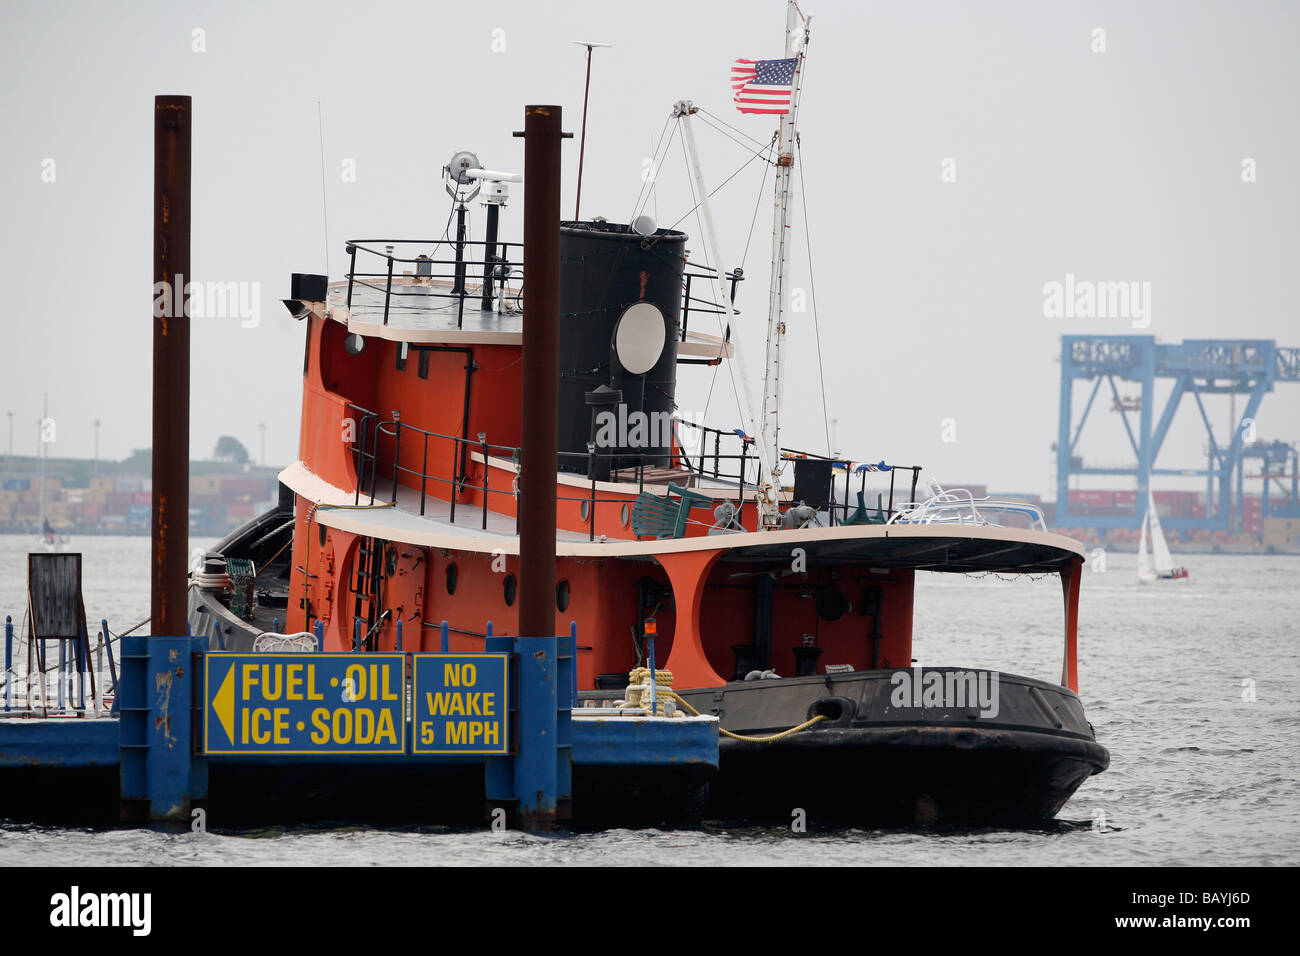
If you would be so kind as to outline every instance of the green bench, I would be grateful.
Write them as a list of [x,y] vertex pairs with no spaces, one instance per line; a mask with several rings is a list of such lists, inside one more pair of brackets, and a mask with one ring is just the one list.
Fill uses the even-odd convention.
[[882,495],[878,494],[876,507],[873,512],[865,506],[864,495],[863,491],[857,491],[857,509],[842,523],[846,525],[877,524],[887,524],[887,517],[882,506]]
[[644,491],[639,494],[633,506],[631,517],[631,525],[639,540],[646,535],[659,539],[683,537],[691,509],[697,505],[707,507],[714,503],[711,497],[685,489],[670,482],[667,495],[661,496]]

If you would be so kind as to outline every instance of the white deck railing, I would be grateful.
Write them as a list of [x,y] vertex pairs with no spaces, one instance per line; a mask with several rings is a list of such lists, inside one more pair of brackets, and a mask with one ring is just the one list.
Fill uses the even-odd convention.
[[1016,516],[1026,520],[1031,530],[1047,531],[1042,509],[1029,502],[987,498],[975,499],[968,489],[943,490],[932,480],[931,485],[932,496],[924,501],[903,503],[887,524],[951,524],[981,526],[1006,526],[998,519],[1007,516]]

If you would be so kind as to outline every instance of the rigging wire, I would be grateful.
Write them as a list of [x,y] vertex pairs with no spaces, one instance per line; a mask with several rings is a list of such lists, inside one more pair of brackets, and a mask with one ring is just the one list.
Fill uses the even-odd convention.
[[[766,182],[767,170],[765,167],[762,182],[761,180],[753,215],[751,219],[751,226],[748,234],[744,251],[742,255],[741,266],[743,268],[745,264],[752,239],[758,213],[762,203],[763,193]],[[775,134],[773,140],[768,147],[769,155],[775,144]],[[771,163],[769,158],[768,164],[770,167]]]
[[[751,157],[718,185],[707,193],[706,198],[711,198],[725,186],[757,158],[762,158],[763,153],[754,153]],[[669,228],[674,228],[698,210],[701,201],[695,201],[694,205]],[[692,183],[691,191],[693,200],[696,199]],[[685,157],[685,145],[683,140],[683,153]],[[689,170],[689,159],[687,163]]]
[[804,177],[801,144],[796,135],[796,150],[798,154],[798,162],[800,186],[800,196],[805,232],[805,244],[808,260],[810,293],[811,297],[823,411],[823,419],[828,455],[834,456],[836,452],[831,447],[829,431],[829,416],[825,384],[825,378],[822,354],[811,249],[811,235],[808,224],[806,186]]
[[317,102],[318,112],[318,131],[320,146],[323,221],[324,229],[324,243],[326,274],[327,278],[330,274],[329,267],[329,244],[328,221],[326,193],[325,153],[323,141],[323,115],[320,101]]
[[[770,155],[776,141],[776,133],[768,144],[767,149],[769,157],[763,172],[756,198],[755,208],[751,220],[751,225],[742,257],[740,267],[743,269],[747,261],[747,257],[756,224],[757,216],[762,203],[768,169],[772,165]],[[702,416],[706,418],[710,405],[713,391],[717,376],[717,366],[715,366]]]
[[673,127],[673,132],[669,137],[668,142],[664,142],[664,134],[673,118],[671,114],[666,119],[653,150],[651,160],[650,176],[643,179],[641,188],[634,203],[633,212],[627,221],[632,222],[642,209],[642,197],[650,198],[646,195],[648,189],[652,191],[656,182],[660,156],[660,147],[662,145],[665,155],[678,128]]
[[749,140],[761,149],[765,148],[768,144],[764,144],[737,127],[727,122],[720,117],[701,107],[697,108],[699,113],[710,118],[740,136]]
[[[735,371],[733,367],[734,363],[728,362],[727,367],[738,414],[743,420],[744,416],[742,405],[735,379]],[[719,263],[715,270],[718,276],[719,290],[724,297],[728,296],[725,286],[725,268]],[[722,319],[723,313],[727,311],[724,306],[724,303],[718,303],[720,307],[716,314],[717,323],[718,322],[720,337],[725,340],[726,334]],[[700,201],[695,201],[691,211],[696,213],[697,225],[700,229],[701,235],[703,234],[703,228],[699,218],[698,210],[701,203]],[[696,195],[694,189],[694,184],[688,172],[687,180],[691,195],[692,201],[696,200]],[[713,269],[715,268],[709,264],[708,251],[708,246],[706,242],[702,254],[706,264],[706,268]],[[689,158],[686,152],[686,147],[684,137],[682,143],[682,149],[683,157],[689,172]],[[712,385],[709,392],[711,398]],[[683,220],[679,219],[678,224]],[[687,218],[684,215],[682,219]],[[685,215],[689,216],[690,212]]]
[[759,153],[766,152],[769,144],[765,144],[753,139],[752,137],[747,137],[750,141],[756,145],[757,149],[731,135],[726,129],[722,128],[702,113],[698,115],[702,122],[736,144],[741,148],[750,153],[759,152]]

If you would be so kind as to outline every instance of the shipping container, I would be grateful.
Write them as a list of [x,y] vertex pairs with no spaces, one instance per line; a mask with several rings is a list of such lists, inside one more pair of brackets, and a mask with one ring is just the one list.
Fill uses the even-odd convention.
[[1110,490],[1098,490],[1074,489],[1069,492],[1069,501],[1071,505],[1087,505],[1093,507],[1113,507],[1115,500],[1115,492]]
[[1121,490],[1115,492],[1115,497],[1114,501],[1116,506],[1132,507],[1136,506],[1137,500],[1137,496],[1136,491],[1131,491]]

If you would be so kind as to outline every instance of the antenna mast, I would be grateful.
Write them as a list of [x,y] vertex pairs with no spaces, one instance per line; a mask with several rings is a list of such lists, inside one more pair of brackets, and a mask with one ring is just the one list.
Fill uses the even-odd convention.
[[[790,110],[781,116],[780,122],[774,191],[774,217],[772,237],[772,262],[764,387],[761,421],[763,448],[771,457],[766,470],[779,483],[782,468],[779,438],[779,408],[782,394],[781,351],[786,332],[783,318],[786,290],[788,252],[787,247],[789,185],[794,164],[795,122],[803,73],[802,68],[812,19],[800,13],[794,0],[788,0],[785,58],[797,58],[793,77]],[[780,518],[764,514],[765,518],[774,526]],[[775,499],[775,489],[771,489],[771,497]]]

